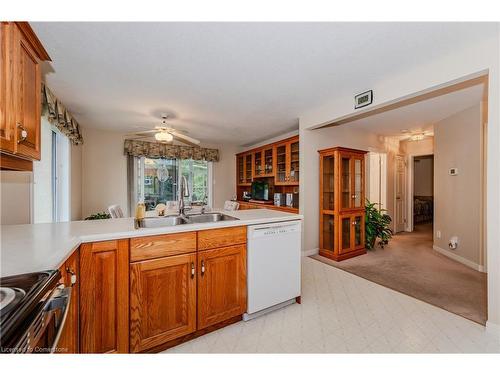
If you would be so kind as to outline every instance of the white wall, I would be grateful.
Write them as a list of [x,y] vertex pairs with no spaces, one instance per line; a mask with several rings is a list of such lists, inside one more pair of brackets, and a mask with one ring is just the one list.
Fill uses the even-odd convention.
[[[482,194],[481,175],[481,158],[482,154],[481,145],[481,108],[479,104],[471,108],[462,111],[435,124],[434,187],[434,245],[477,265],[482,266],[480,243],[481,205]],[[448,246],[449,239],[453,236],[458,236],[459,244],[457,250],[449,251]],[[448,175],[451,167],[458,168],[458,176]],[[436,231],[441,231],[441,239],[436,236]]]
[[434,137],[429,137],[422,140],[416,141],[405,140],[400,142],[400,148],[401,152],[407,155],[428,155],[433,154],[434,146]]
[[351,129],[345,126],[339,126],[314,131],[306,130],[301,130],[300,135],[300,166],[300,194],[299,211],[304,216],[303,239],[303,251],[308,253],[317,251],[319,247],[319,161],[318,150],[339,146],[370,151],[384,151],[384,146],[383,139],[375,134],[359,130]]
[[235,155],[238,151],[239,147],[236,145],[226,144],[228,145],[205,145],[204,147],[219,149],[220,161],[213,163],[213,190],[212,188],[213,196],[213,208],[223,208],[225,201],[231,199],[236,193],[236,160]]
[[[450,82],[461,80],[465,77],[477,76],[481,72],[489,72],[489,92],[487,154],[487,247],[488,269],[488,324],[493,326],[500,330],[500,251],[499,247],[500,239],[500,193],[500,162],[500,122],[499,118],[500,94],[499,68],[500,52],[500,39],[499,24],[489,35],[485,34],[483,40],[471,46],[456,49],[453,53],[449,53],[438,58],[428,59],[427,63],[408,69],[403,69],[393,74],[382,77],[370,84],[370,88],[374,90],[374,104],[366,109],[396,101],[402,98],[429,91]],[[325,98],[325,103],[302,114],[299,121],[301,135],[305,130],[353,113],[353,96],[358,92],[362,91],[367,87],[349,87],[342,90],[338,90],[333,97]]]
[[90,215],[98,212],[107,211],[107,207],[114,204],[119,204],[124,212],[125,216],[128,216],[127,173],[127,159],[124,154],[123,137],[121,133],[89,128],[83,130],[84,143],[82,149],[82,215],[84,218]]
[[0,171],[0,225],[23,224],[28,224],[32,223],[32,196],[33,176],[32,172],[8,171]]
[[83,220],[82,213],[82,155],[83,145],[71,145],[70,152],[71,161],[70,174],[70,185],[71,189],[70,194],[70,215],[71,213],[70,221]]
[[[84,141],[82,156],[82,216],[86,217],[91,214],[107,210],[108,205],[118,204],[123,208],[124,214],[128,216],[127,158],[124,154],[124,138],[122,133],[95,129],[85,128],[83,133]],[[235,145],[226,145],[222,146],[206,144],[202,147],[218,148],[220,152],[220,162],[213,162],[213,205],[217,208],[223,207],[224,201],[231,199],[236,190],[235,154],[239,148]]]
[[52,127],[45,117],[42,117],[41,124],[41,161],[33,161],[33,223],[45,223],[52,222],[52,165]]

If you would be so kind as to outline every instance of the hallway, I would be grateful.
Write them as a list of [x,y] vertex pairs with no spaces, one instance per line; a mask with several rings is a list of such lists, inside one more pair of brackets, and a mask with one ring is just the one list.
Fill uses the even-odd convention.
[[383,250],[377,247],[373,250],[369,250],[367,254],[340,262],[335,262],[317,255],[311,257],[315,259],[379,284],[416,298],[454,313],[476,322],[484,325],[487,319],[487,303],[486,274],[474,270],[439,253],[432,249],[432,224],[424,224],[415,226],[415,231],[411,233],[407,232],[398,233]]

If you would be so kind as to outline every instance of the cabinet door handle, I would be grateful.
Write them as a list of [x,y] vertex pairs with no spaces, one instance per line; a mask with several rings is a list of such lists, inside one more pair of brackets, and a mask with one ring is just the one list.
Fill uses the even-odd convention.
[[205,264],[203,259],[201,262],[201,275],[203,276],[205,272]]
[[73,286],[75,285],[77,281],[77,277],[76,274],[71,268],[67,267],[66,268],[66,272],[71,275],[70,282],[71,282],[71,286]]
[[191,278],[192,280],[195,276],[195,266],[193,261],[191,264]]
[[21,123],[17,123],[17,127],[21,130],[20,137],[17,142],[18,144],[26,140],[27,136],[28,136],[28,132],[27,131]]

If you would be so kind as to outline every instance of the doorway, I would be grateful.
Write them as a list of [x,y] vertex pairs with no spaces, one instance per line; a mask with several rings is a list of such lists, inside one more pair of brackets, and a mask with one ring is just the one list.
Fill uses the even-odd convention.
[[434,218],[434,154],[426,155],[412,155],[409,157],[410,173],[410,201],[408,206],[410,207],[410,216],[409,231],[413,231],[417,228],[421,231],[424,229],[429,230],[432,234]]

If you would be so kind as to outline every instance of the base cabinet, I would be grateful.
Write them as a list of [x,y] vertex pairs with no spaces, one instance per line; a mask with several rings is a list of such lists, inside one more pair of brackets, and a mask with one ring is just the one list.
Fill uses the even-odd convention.
[[246,309],[246,244],[239,245],[198,252],[198,329],[202,329],[230,318],[244,313]]
[[155,352],[201,335],[238,320],[246,310],[247,287],[246,282],[246,226],[240,226],[184,233],[153,236],[82,244],[80,248],[79,261],[80,272],[79,295],[79,349],[81,353],[102,353]]
[[80,250],[80,272],[81,276],[80,291],[80,352],[85,353],[128,353],[129,349],[129,239],[82,244]]
[[163,343],[191,333],[196,330],[196,253],[192,253],[132,263],[130,267],[130,352],[140,352],[159,345]]
[[80,281],[79,266],[79,251],[77,250],[64,264],[60,269],[62,277],[61,280],[67,287],[72,287],[70,305],[66,321],[58,345],[57,353],[66,354],[64,353],[72,354],[79,353],[79,285]]

